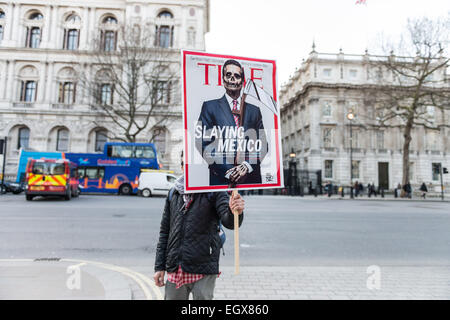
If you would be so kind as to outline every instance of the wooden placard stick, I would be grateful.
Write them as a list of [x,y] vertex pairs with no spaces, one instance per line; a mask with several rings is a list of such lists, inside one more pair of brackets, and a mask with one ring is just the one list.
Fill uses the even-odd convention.
[[[234,247],[235,255],[235,275],[239,275],[239,219],[239,215],[237,212],[233,212],[234,218],[234,243],[235,249]],[[245,113],[245,104],[246,94],[243,94],[241,100],[240,108],[239,113],[239,126],[242,127],[244,122],[243,121]],[[239,151],[237,151],[234,161],[234,165],[237,166],[238,164],[239,155]],[[232,192],[232,197],[235,197],[239,190],[235,189]],[[235,187],[235,184],[232,184],[231,187]]]

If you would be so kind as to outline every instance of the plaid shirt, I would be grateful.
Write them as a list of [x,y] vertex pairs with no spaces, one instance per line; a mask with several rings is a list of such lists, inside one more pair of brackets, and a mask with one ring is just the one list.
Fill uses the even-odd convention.
[[203,278],[205,276],[201,274],[193,274],[185,272],[181,269],[180,265],[177,271],[177,272],[168,273],[168,276],[167,281],[171,282],[176,284],[176,290],[185,284],[193,283]]

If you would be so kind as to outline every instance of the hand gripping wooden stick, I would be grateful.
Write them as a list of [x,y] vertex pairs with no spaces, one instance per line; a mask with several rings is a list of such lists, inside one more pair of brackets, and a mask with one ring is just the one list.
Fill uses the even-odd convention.
[[[239,275],[239,215],[237,211],[233,211],[234,219],[234,243],[235,249],[234,247],[235,255],[235,275]],[[238,192],[235,188],[232,193],[232,198],[233,196],[233,199]]]

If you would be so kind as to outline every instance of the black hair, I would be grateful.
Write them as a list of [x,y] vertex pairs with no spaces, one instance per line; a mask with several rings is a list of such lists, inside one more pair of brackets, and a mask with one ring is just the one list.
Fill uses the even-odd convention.
[[227,65],[234,65],[240,68],[241,69],[241,73],[244,84],[245,82],[245,77],[244,70],[240,63],[237,61],[232,59],[228,59],[224,64],[222,70],[222,75],[224,78],[225,74],[225,69]]

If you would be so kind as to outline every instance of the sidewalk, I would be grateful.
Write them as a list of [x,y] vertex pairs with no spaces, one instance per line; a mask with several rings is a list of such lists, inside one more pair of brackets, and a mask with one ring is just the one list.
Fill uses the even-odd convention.
[[[221,274],[216,283],[215,299],[224,300],[285,300],[336,299],[340,300],[359,299],[450,299],[450,266],[391,266],[327,267],[323,266],[315,267],[253,267],[241,266],[239,275],[234,275],[234,267],[221,267]],[[159,300],[163,298],[165,288],[158,288],[152,284],[153,267],[142,267],[124,268],[105,264],[62,260],[56,261],[0,260],[0,299],[42,299],[46,300],[77,299],[87,300],[91,299],[102,300]]]
[[367,195],[357,196],[359,197],[350,198],[350,194],[346,193],[343,198],[340,194],[333,194],[330,198],[327,194],[319,195],[316,197],[313,195],[306,195],[302,196],[298,195],[290,196],[292,195],[245,195],[245,197],[255,197],[253,198],[262,197],[272,197],[275,199],[279,199],[283,198],[288,199],[316,200],[356,200],[379,201],[394,201],[417,202],[450,202],[450,195],[446,194],[443,201],[440,197],[428,197],[424,199],[420,197],[412,197],[412,199],[404,198],[396,198],[392,195],[389,194],[382,197],[380,195],[368,197]]

